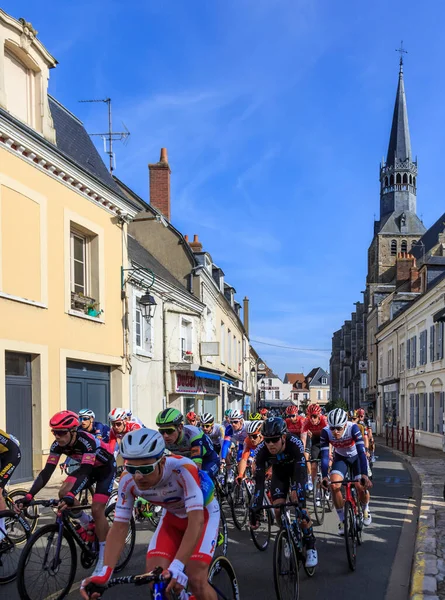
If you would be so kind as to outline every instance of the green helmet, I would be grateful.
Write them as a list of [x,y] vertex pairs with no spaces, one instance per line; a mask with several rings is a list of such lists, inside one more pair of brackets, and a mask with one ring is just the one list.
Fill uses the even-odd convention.
[[183,416],[180,411],[174,408],[168,408],[158,413],[156,420],[156,425],[159,427],[172,426],[176,426],[182,423],[183,419]]
[[250,420],[254,421],[258,421],[261,420],[261,415],[258,413],[254,413],[256,414],[251,415]]
[[230,416],[232,411],[232,409],[227,409],[226,411],[225,409],[224,416],[226,417]]

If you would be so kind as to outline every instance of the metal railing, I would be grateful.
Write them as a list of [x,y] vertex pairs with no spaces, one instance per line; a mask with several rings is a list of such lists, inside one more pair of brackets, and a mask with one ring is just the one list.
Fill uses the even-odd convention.
[[385,428],[386,446],[394,448],[414,457],[415,455],[415,429],[407,426],[400,426],[398,423],[397,426],[392,426],[386,423]]

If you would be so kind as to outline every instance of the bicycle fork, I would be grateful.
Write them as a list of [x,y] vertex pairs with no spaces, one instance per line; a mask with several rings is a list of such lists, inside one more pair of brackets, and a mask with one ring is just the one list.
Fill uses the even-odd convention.
[[43,566],[43,571],[49,571],[51,575],[56,574],[59,567],[61,563],[60,556],[60,551],[62,542],[63,532],[63,521],[60,517],[56,520],[58,527],[57,535],[58,535],[56,548],[54,556],[48,563],[48,561],[51,549],[53,542],[54,536],[57,532],[52,532],[48,539],[45,551]]

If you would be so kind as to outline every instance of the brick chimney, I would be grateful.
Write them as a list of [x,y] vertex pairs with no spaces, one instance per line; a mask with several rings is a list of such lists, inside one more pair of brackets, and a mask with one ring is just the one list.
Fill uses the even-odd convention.
[[249,337],[249,300],[247,296],[243,298],[243,322],[244,328],[246,332],[247,337]]
[[150,204],[162,213],[169,222],[171,217],[170,206],[170,177],[171,171],[168,163],[167,150],[166,148],[161,148],[160,159],[158,163],[148,164],[149,172],[150,196]]
[[398,254],[396,262],[396,283],[397,287],[403,283],[411,280],[411,269],[416,267],[416,262],[415,257],[408,253],[402,252]]
[[203,247],[201,242],[199,241],[198,236],[197,234],[194,234],[194,237],[193,242],[189,242],[189,244],[193,252],[197,253],[202,252]]

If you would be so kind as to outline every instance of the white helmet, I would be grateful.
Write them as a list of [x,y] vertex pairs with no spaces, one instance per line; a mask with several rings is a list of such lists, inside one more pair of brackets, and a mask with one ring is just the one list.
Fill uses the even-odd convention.
[[333,427],[337,427],[344,426],[348,419],[347,412],[340,408],[332,409],[328,414],[328,422],[329,426]]
[[202,425],[206,425],[206,424],[210,425],[210,424],[214,423],[214,418],[212,414],[210,413],[202,413],[199,418]]
[[165,448],[165,443],[161,434],[157,431],[146,428],[142,428],[127,433],[123,438],[121,443],[120,452],[121,456],[125,459],[139,459],[158,458],[163,455]]
[[119,407],[111,410],[108,416],[110,422],[112,423],[116,421],[121,421],[126,419],[127,417],[127,413],[126,409],[120,408]]
[[249,435],[254,433],[263,427],[263,420],[255,420],[253,421],[249,421],[247,424],[246,428],[247,432]]
[[78,414],[79,417],[86,417],[90,418],[94,420],[95,418],[95,414],[91,409],[85,408],[86,409],[81,409]]
[[237,409],[233,409],[230,415],[230,420],[236,420],[243,419],[243,415],[241,411]]

